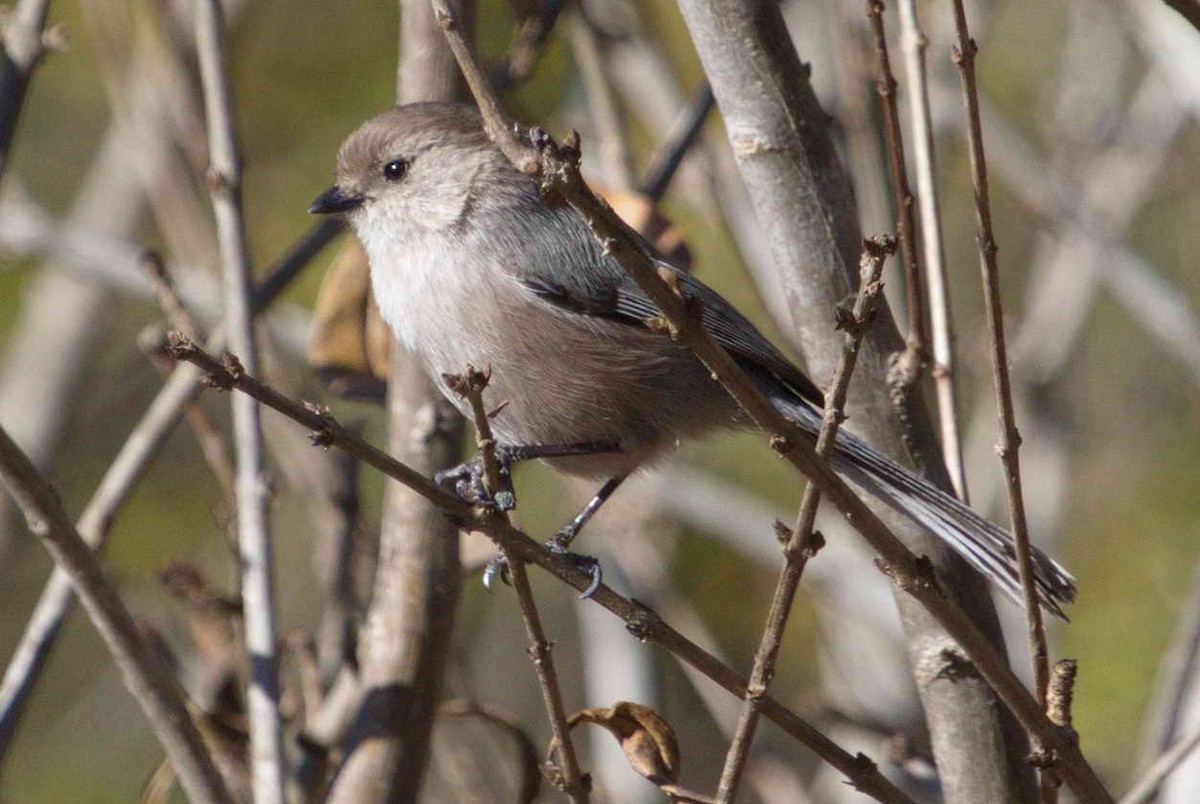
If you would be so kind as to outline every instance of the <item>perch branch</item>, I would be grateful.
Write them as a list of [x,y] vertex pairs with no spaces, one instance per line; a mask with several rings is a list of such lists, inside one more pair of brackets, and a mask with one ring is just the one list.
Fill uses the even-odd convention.
[[[221,388],[232,388],[250,396],[311,430],[313,443],[320,446],[334,446],[344,450],[423,496],[466,529],[480,530],[494,540],[508,556],[537,565],[581,593],[594,585],[594,578],[566,556],[549,551],[490,512],[466,502],[422,474],[388,455],[346,428],[317,406],[295,402],[245,373],[231,355],[223,363],[178,334],[172,335],[172,355],[195,365],[208,377],[208,384]],[[746,694],[747,680],[661,620],[650,608],[616,593],[604,583],[599,585],[589,599],[621,618],[636,639],[657,643],[741,699]],[[867,757],[851,755],[767,694],[758,702],[762,713],[842,773],[856,789],[884,802],[912,802],[886,780]]]
[[[530,644],[528,650],[534,665],[541,693],[561,761],[555,773],[555,784],[575,802],[583,804],[589,800],[588,790],[571,735],[551,648],[552,643],[546,638],[523,560],[506,557]],[[482,394],[488,383],[489,375],[468,365],[466,374],[449,379],[451,388],[467,399],[471,407],[478,445],[483,459],[485,486],[493,499],[506,491],[500,472],[495,441]],[[497,511],[494,515],[502,518],[511,526],[511,517],[507,511]]]
[[540,179],[544,191],[557,193],[576,209],[611,256],[632,276],[660,311],[670,335],[692,349],[759,427],[770,435],[773,448],[806,475],[878,552],[897,586],[917,599],[966,653],[982,675],[1027,730],[1054,751],[1054,757],[1068,783],[1083,797],[1103,803],[1112,800],[1076,745],[1052,722],[975,624],[942,591],[927,560],[915,556],[817,455],[807,436],[779,412],[695,319],[685,300],[665,281],[639,239],[584,182],[578,170],[578,139],[573,135],[560,147],[543,132],[535,131],[536,146],[522,142],[498,104],[445,2],[434,0],[441,24],[483,114],[486,132],[519,170]]
[[[821,493],[811,482],[805,491],[794,528],[790,533],[781,530],[781,536],[787,536],[784,551],[785,564],[779,578],[752,670],[749,688],[726,759],[716,798],[720,804],[732,804],[752,745],[759,715],[756,706],[756,698],[766,691],[774,675],[775,665],[797,589],[808,560],[822,547],[823,537],[813,529]],[[880,276],[885,259],[895,251],[896,242],[888,237],[864,242],[861,266],[861,282],[853,310],[840,316],[839,327],[846,330],[844,349],[838,368],[826,396],[821,430],[816,445],[816,452],[823,460],[827,457],[834,443],[839,425],[844,419],[845,400],[863,336],[873,316],[875,299],[882,290]]]

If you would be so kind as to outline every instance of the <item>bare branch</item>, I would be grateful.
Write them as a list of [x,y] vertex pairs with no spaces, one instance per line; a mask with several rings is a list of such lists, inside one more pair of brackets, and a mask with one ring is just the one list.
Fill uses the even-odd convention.
[[[125,441],[78,520],[78,529],[86,543],[94,550],[102,549],[117,513],[183,415],[187,407],[199,395],[201,372],[190,366],[177,366]],[[0,684],[0,758],[8,747],[23,709],[71,606],[73,593],[69,579],[64,572],[56,568],[42,592]],[[273,267],[254,294],[254,311],[260,312],[272,303],[320,249],[341,230],[341,226],[317,225],[293,245]],[[207,347],[218,350],[224,348],[224,335],[218,331],[210,337]]]
[[958,415],[958,404],[954,370],[954,354],[948,285],[941,227],[941,216],[935,172],[935,150],[925,58],[927,41],[920,27],[916,0],[898,0],[905,71],[911,110],[910,119],[924,260],[927,287],[933,363],[932,373],[937,392],[942,449],[949,475],[958,497],[966,503],[968,496]]
[[574,134],[560,147],[543,132],[535,132],[536,146],[522,143],[496,100],[445,2],[434,0],[442,26],[483,114],[486,132],[519,170],[541,179],[543,190],[559,194],[576,209],[611,256],[630,274],[661,312],[673,338],[690,347],[756,423],[771,436],[773,448],[812,480],[882,557],[891,578],[926,609],[967,654],[981,674],[1026,728],[1054,750],[1064,776],[1079,794],[1103,802],[1111,799],[1078,749],[1053,723],[1008,667],[1002,655],[939,586],[928,561],[916,557],[817,455],[807,436],[793,423],[783,417],[691,314],[684,299],[661,276],[636,235],[585,184],[578,170],[578,142]]
[[[580,768],[551,652],[551,643],[546,637],[524,565],[521,560],[508,557],[508,566],[530,644],[528,650],[533,662],[560,760],[554,783],[574,801],[583,804],[589,800],[589,790]],[[496,453],[496,444],[482,394],[489,377],[468,365],[466,375],[455,378],[450,384],[469,401],[484,466],[486,488],[494,500],[504,489]],[[512,525],[511,517],[507,511],[496,512]]]
[[[755,698],[766,691],[772,679],[784,632],[800,580],[808,560],[823,546],[823,539],[814,527],[821,492],[811,482],[804,493],[794,530],[787,532],[781,529],[779,535],[786,540],[783,551],[785,563],[779,578],[753,667],[749,689],[726,759],[716,799],[723,804],[732,804],[753,741],[758,719]],[[839,425],[844,419],[845,399],[863,337],[873,317],[875,300],[882,289],[880,278],[884,262],[895,250],[895,240],[881,238],[864,242],[860,288],[853,309],[841,321],[846,332],[843,356],[830,388],[826,393],[822,427],[816,443],[816,453],[824,460],[833,447]]]
[[[253,787],[258,804],[282,803],[285,798],[285,761],[279,701],[280,693],[268,505],[268,489],[259,410],[252,400],[238,396],[232,402],[237,481],[237,515],[242,599],[244,604],[246,649],[251,665],[247,707],[250,725]],[[225,67],[222,12],[218,0],[201,0],[195,4],[196,45],[204,94],[211,164],[208,179],[216,219],[225,298],[225,317],[230,345],[241,355],[250,371],[257,372],[257,348],[253,328],[250,272],[241,202],[241,165]]]
[[[594,578],[566,556],[547,550],[491,511],[471,505],[421,474],[361,439],[319,408],[293,401],[239,370],[235,359],[226,365],[177,334],[173,340],[173,356],[194,364],[209,376],[209,385],[239,390],[312,430],[315,444],[343,449],[419,494],[467,529],[478,530],[492,538],[508,556],[539,566],[581,593],[594,585]],[[588,599],[620,617],[634,637],[659,644],[733,694],[744,698],[748,681],[661,620],[650,608],[620,595],[602,583]],[[844,774],[856,789],[883,802],[911,802],[907,797],[888,782],[868,758],[849,754],[767,694],[759,700],[760,712]]]
[[[1049,682],[1049,658],[1042,612],[1038,605],[1032,556],[1021,484],[1019,454],[1020,436],[1016,426],[996,256],[997,249],[992,228],[986,161],[984,151],[975,72],[976,45],[969,32],[962,0],[954,0],[958,43],[952,58],[959,68],[968,120],[968,143],[974,183],[980,264],[983,277],[984,295],[992,352],[993,377],[999,416],[1000,438],[997,450],[1004,468],[1010,516],[1015,544],[1017,562],[1025,601],[1029,643],[1038,703],[1045,709]],[[1054,800],[1053,785],[1043,768],[1042,787],[1044,800]]]
[[166,752],[185,791],[191,801],[223,803],[232,801],[186,708],[175,681],[159,656],[146,644],[135,621],[99,565],[98,560],[69,521],[56,493],[4,431],[0,428],[0,478],[26,516],[30,530],[41,539],[58,567],[66,574],[123,675],[126,686],[142,708]]

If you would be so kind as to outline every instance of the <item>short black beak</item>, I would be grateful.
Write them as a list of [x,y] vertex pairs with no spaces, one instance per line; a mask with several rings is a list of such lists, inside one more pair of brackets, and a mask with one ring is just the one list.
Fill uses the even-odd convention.
[[335,185],[319,195],[311,204],[308,211],[313,214],[327,214],[347,212],[360,206],[365,200],[363,196],[346,193],[340,186]]

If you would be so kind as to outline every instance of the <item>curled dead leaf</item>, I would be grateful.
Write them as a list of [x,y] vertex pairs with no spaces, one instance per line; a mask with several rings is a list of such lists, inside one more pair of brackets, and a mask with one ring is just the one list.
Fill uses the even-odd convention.
[[[609,708],[593,707],[574,713],[567,722],[573,728],[580,723],[591,723],[604,727],[617,739],[632,769],[661,788],[674,785],[678,780],[681,762],[677,739],[671,726],[656,710],[643,704],[622,701]],[[557,743],[552,741],[547,753],[553,756],[557,751]]]

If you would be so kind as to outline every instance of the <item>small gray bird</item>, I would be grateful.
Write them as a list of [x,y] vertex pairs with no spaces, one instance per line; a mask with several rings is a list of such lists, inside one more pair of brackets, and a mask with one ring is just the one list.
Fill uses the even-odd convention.
[[[751,422],[689,349],[647,328],[646,321],[660,312],[614,260],[609,258],[572,208],[546,202],[531,178],[520,173],[486,137],[478,111],[467,105],[420,103],[397,107],[367,122],[346,140],[338,154],[336,183],[311,204],[312,213],[345,213],[369,256],[373,290],[382,314],[404,349],[417,356],[443,393],[469,416],[469,405],[448,387],[444,375],[460,374],[467,366],[490,367],[492,402],[507,402],[492,423],[508,461],[540,457],[565,473],[606,481],[597,496],[554,540],[562,549],[628,474],[673,450],[677,442],[719,429],[751,426]],[[839,473],[941,537],[1019,605],[1021,597],[1012,536],[846,431],[840,431],[831,464]],[[702,301],[702,324],[786,415],[815,437],[824,397],[816,386],[721,296],[688,274],[676,271],[683,294]],[[1074,598],[1072,576],[1040,552],[1034,556],[1039,596],[1046,609],[1061,618],[1060,604]]]

